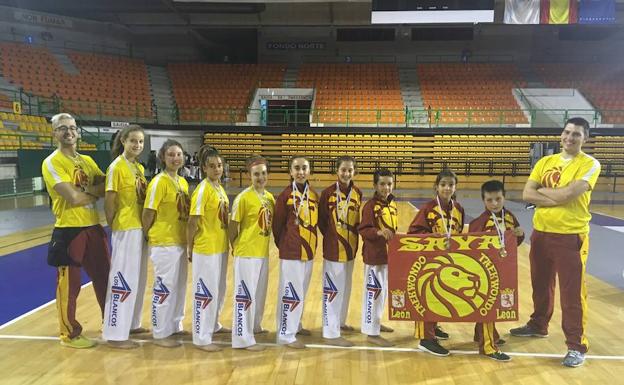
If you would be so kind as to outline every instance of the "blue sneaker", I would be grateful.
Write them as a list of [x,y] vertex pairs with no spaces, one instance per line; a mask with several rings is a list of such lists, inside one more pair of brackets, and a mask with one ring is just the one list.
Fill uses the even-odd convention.
[[577,367],[582,366],[585,360],[585,354],[575,350],[569,350],[562,362],[562,365],[569,367]]

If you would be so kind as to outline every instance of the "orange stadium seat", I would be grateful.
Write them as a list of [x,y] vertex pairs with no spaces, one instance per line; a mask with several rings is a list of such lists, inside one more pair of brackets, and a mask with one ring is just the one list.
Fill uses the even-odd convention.
[[315,107],[318,113],[313,114],[313,121],[321,123],[358,124],[400,124],[405,122],[405,114],[399,79],[398,68],[393,64],[380,63],[368,64],[353,64],[304,64],[299,70],[297,86],[316,88]]
[[167,69],[172,82],[173,92],[180,111],[180,121],[209,122],[242,122],[246,120],[246,110],[253,92],[258,87],[280,87],[284,78],[285,66],[281,64],[217,64],[195,63],[177,63],[168,65]]
[[33,94],[48,97],[55,95],[61,99],[64,108],[69,112],[80,115],[127,118],[152,118],[150,87],[145,63],[141,60],[118,56],[67,51],[67,55],[78,70],[78,74],[71,74],[65,71],[56,58],[44,47],[33,46],[24,44],[2,42],[0,46],[0,56],[2,72],[6,78]]
[[504,124],[527,123],[528,121],[522,112],[512,93],[512,88],[523,87],[525,83],[514,64],[470,63],[435,63],[431,64],[421,64],[417,67],[424,107],[431,106],[433,111],[439,111],[439,124]]

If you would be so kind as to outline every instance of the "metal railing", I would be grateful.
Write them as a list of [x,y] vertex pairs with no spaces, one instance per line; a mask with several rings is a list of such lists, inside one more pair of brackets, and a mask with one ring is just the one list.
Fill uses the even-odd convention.
[[[313,125],[317,124],[347,126],[392,126],[417,127],[427,126],[434,127],[457,126],[512,126],[518,124],[545,127],[561,127],[568,118],[579,115],[590,117],[590,124],[594,127],[601,123],[624,123],[624,110],[590,109],[494,109],[458,108],[408,108],[407,106],[401,109],[326,108],[313,108],[308,111],[309,119],[301,121],[302,109],[271,109],[269,113],[282,118],[271,123],[277,126],[290,126],[294,124]],[[12,92],[12,99],[21,103],[22,113],[27,114],[48,116],[60,112],[70,112],[83,119],[94,121],[122,121],[135,123],[186,124],[202,125],[219,124],[236,124],[261,125],[262,120],[247,122],[247,115],[263,117],[267,110],[260,109],[223,107],[217,108],[183,108],[176,105],[169,109],[159,109],[163,122],[159,121],[155,109],[142,103],[108,103],[36,96],[23,91],[5,91]],[[550,117],[544,124],[544,116]]]

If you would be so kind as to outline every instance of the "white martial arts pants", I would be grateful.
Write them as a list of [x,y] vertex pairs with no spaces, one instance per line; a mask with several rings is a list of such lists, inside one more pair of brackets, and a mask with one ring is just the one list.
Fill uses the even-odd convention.
[[254,335],[254,330],[260,330],[264,312],[268,280],[268,271],[269,265],[268,258],[235,257],[234,262],[234,291],[232,333],[232,348],[243,348],[257,344]]
[[153,265],[155,279],[153,288],[152,311],[151,315],[153,330],[153,337],[159,339],[166,338],[174,333],[182,331],[182,322],[184,315],[187,273],[187,259],[185,247],[181,246],[150,246],[149,252]]
[[192,265],[193,286],[194,290],[193,305],[193,343],[196,345],[207,345],[212,343],[212,339],[213,333],[217,331],[222,327],[218,320],[222,309],[225,289],[225,284],[227,268],[227,259],[228,253],[224,253],[208,255],[193,252]]
[[364,264],[364,287],[362,299],[362,312],[361,333],[372,336],[376,336],[380,335],[381,318],[384,312],[385,300],[387,296],[387,264],[379,265],[372,265]]
[[303,312],[304,303],[310,281],[313,265],[313,261],[290,260],[280,259],[280,276],[277,302],[278,306],[276,314],[277,324],[276,332],[278,344],[287,344],[296,341],[296,334],[301,328],[301,319]]
[[132,230],[112,232],[112,255],[106,300],[102,336],[103,340],[118,341],[124,341],[128,339],[130,330],[141,327],[141,321],[147,273],[147,246],[141,229],[132,229]]
[[352,283],[352,277],[354,262],[353,260],[345,262],[336,262],[325,260],[323,262],[323,326],[323,338],[337,338],[341,336],[340,327],[345,325],[348,312]]

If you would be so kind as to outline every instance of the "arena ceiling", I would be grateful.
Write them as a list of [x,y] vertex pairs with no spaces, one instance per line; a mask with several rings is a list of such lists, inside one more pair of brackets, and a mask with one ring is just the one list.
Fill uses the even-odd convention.
[[[370,25],[371,0],[326,0],[322,2],[311,0],[235,0],[225,1],[201,0],[197,1],[175,0],[0,0],[0,5],[109,23],[120,24],[136,32],[144,31],[152,27],[194,27],[222,25],[248,27],[257,26],[302,25]],[[504,0],[496,0],[497,21],[501,21],[504,8]],[[624,7],[624,0],[617,0],[620,15]]]

